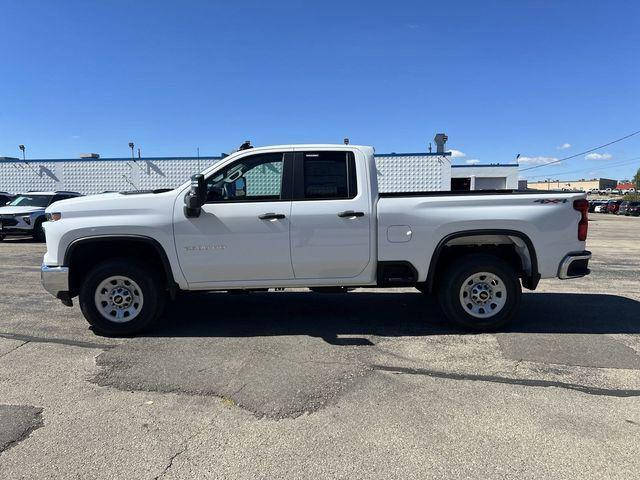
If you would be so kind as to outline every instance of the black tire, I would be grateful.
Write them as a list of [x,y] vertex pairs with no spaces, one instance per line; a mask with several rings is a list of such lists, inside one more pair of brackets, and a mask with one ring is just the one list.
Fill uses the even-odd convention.
[[[438,286],[438,300],[444,314],[450,321],[466,329],[477,331],[495,331],[510,322],[517,312],[521,298],[521,286],[517,274],[509,264],[500,258],[492,255],[484,254],[476,254],[463,256],[447,266],[441,281]],[[492,315],[486,311],[491,309],[493,294],[498,295],[497,291],[492,290],[491,282],[474,284],[489,288],[488,295],[489,300],[485,302],[487,307],[480,306],[471,300],[465,305],[481,309],[475,314],[490,315],[483,318],[478,318],[469,312],[470,308],[464,306],[461,296],[471,294],[471,292],[463,292],[463,283],[475,273],[486,272],[497,277],[498,281],[494,288],[500,289],[500,299],[504,296],[503,291],[506,292],[506,298],[501,309],[496,308],[496,313]],[[471,284],[466,284],[468,289],[472,289]]]
[[44,220],[43,218],[38,218],[40,219],[37,219],[34,225],[34,229],[33,238],[38,242],[43,242],[47,239],[46,238],[43,226]]
[[[86,319],[97,333],[109,336],[126,336],[142,332],[150,328],[160,318],[165,306],[167,293],[162,289],[160,279],[157,273],[144,265],[128,258],[117,258],[108,260],[98,265],[91,270],[84,279],[79,294],[79,302],[81,310]],[[137,316],[131,320],[120,322],[113,321],[109,319],[99,311],[95,298],[96,291],[101,283],[113,276],[122,276],[134,281],[142,292],[142,305]]]

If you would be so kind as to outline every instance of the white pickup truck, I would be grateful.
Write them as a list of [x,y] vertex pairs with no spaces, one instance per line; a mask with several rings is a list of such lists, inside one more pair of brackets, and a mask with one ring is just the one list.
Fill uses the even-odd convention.
[[342,145],[290,145],[240,150],[178,188],[166,191],[112,193],[61,201],[48,208],[45,226],[47,249],[41,271],[43,287],[69,307],[78,295],[81,310],[95,331],[110,335],[129,335],[150,327],[162,313],[166,300],[174,298],[180,291],[247,290],[280,287],[309,287],[314,290],[347,291],[353,287],[415,287],[425,294],[436,293],[443,311],[450,320],[471,330],[493,330],[502,326],[516,315],[523,287],[534,290],[540,278],[577,278],[588,274],[589,251],[585,251],[588,204],[583,193],[497,191],[378,193],[374,149],[364,146]]

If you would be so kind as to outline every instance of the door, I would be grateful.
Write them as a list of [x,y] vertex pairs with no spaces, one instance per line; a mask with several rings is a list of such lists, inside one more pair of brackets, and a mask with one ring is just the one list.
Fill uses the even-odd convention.
[[506,177],[476,177],[475,184],[475,190],[500,190],[506,188]]
[[469,178],[455,177],[451,179],[451,191],[469,191],[471,187],[471,179]]
[[296,279],[354,278],[362,273],[370,262],[370,209],[365,175],[358,171],[353,151],[304,151],[296,153],[294,163],[294,183],[291,213],[291,251],[293,268]]
[[198,218],[185,218],[180,207],[176,208],[175,221],[175,236],[179,260],[183,273],[190,284],[203,283],[293,279],[290,251],[289,236],[291,203],[290,196],[283,187],[290,167],[285,168],[285,162],[290,166],[292,154],[278,152],[254,154],[241,157],[206,178],[207,199]]

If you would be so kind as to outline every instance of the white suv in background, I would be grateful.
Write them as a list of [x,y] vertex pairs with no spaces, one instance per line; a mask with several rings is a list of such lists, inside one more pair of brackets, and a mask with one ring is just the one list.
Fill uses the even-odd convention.
[[19,194],[12,200],[4,206],[0,208],[0,242],[7,236],[30,236],[39,241],[44,241],[45,237],[42,225],[45,220],[45,209],[55,202],[81,196],[81,194],[75,192],[59,191],[55,192],[31,192]]

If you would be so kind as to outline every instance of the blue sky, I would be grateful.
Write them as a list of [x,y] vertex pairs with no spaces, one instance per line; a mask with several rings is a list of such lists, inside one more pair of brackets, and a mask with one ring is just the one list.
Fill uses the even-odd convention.
[[[203,155],[229,151],[248,138],[256,145],[309,142],[340,142],[346,136],[354,143],[375,145],[377,152],[423,151],[438,130],[449,134],[449,147],[463,153],[455,162],[512,162],[518,153],[528,166],[579,152],[640,129],[640,2],[560,1],[363,2],[119,1],[0,1],[3,40],[0,44],[0,155],[18,156],[17,144],[26,144],[29,158],[76,157],[83,152],[98,152],[103,156],[127,156],[129,140],[142,148],[143,156],[192,155],[198,146]],[[628,178],[640,165],[640,139],[639,135],[600,151],[597,159],[580,158],[527,172],[531,176],[569,178],[599,176]]]

